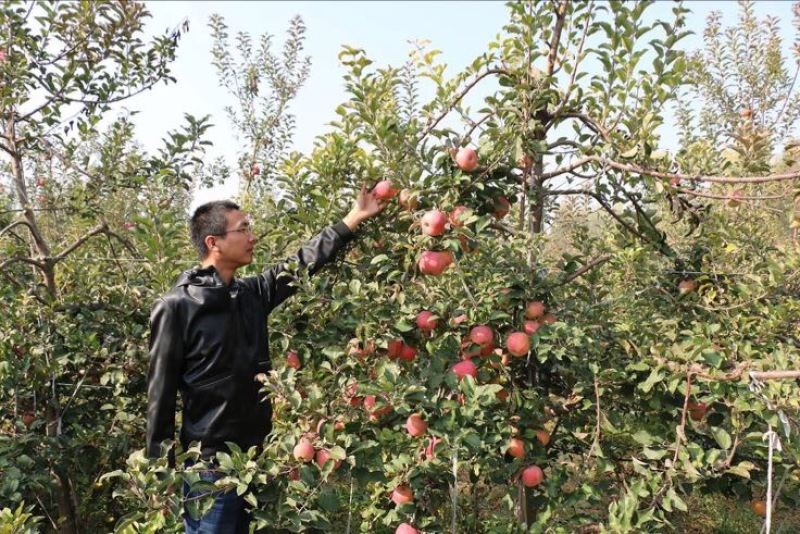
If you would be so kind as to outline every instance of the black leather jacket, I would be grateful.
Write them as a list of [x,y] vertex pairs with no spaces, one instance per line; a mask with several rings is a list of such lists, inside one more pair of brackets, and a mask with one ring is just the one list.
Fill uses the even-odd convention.
[[[180,440],[185,448],[193,441],[201,441],[203,459],[211,458],[219,451],[228,451],[225,442],[234,442],[244,450],[255,445],[260,445],[271,430],[272,407],[269,401],[259,397],[260,384],[254,380],[255,375],[271,370],[268,342],[267,315],[297,289],[289,285],[293,276],[277,276],[286,270],[286,263],[282,263],[256,276],[235,279],[230,285],[225,285],[214,267],[190,270],[182,273],[175,286],[155,303],[151,314],[150,359],[148,378],[147,450],[148,457],[160,457],[160,443],[166,439],[175,439],[176,393],[181,392],[183,407]],[[348,227],[341,221],[322,231],[287,260],[309,269],[311,275],[333,258],[353,236]]]

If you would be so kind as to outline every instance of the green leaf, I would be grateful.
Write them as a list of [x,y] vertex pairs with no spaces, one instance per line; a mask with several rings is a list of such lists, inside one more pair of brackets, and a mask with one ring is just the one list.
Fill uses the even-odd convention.
[[751,466],[753,465],[748,462],[743,462],[735,466],[730,467],[727,472],[733,474],[734,474],[747,479],[750,479],[750,469],[746,466],[742,464],[748,464]]
[[394,328],[399,331],[402,332],[407,332],[412,331],[414,327],[408,322],[402,319],[395,322]]
[[321,509],[328,512],[334,512],[339,510],[341,505],[337,494],[333,488],[327,487],[321,490],[317,502]]
[[652,389],[654,385],[662,381],[665,377],[664,373],[659,369],[653,369],[650,374],[646,381],[642,383],[638,386],[640,390],[646,393]]
[[721,448],[725,449],[729,449],[732,444],[732,439],[728,432],[723,429],[724,428],[716,427],[711,429],[712,434],[717,442]]
[[644,446],[650,446],[654,441],[653,437],[647,432],[642,429],[631,436],[636,442]]

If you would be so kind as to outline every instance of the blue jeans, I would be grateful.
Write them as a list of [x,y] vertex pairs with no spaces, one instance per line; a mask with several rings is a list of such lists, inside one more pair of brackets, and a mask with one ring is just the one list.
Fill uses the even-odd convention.
[[[236,490],[223,493],[217,493],[214,499],[213,507],[203,516],[199,519],[193,519],[185,511],[184,516],[185,533],[190,534],[245,534],[249,533],[250,515],[247,513],[243,496],[237,495]],[[220,473],[212,471],[205,471],[200,474],[201,480],[214,481],[222,477]],[[187,500],[202,495],[206,495],[210,492],[197,491],[190,493],[188,484],[184,484],[184,494]]]

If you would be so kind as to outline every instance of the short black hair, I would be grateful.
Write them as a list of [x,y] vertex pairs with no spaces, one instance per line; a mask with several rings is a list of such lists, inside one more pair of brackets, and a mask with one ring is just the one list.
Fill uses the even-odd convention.
[[208,256],[209,251],[205,243],[205,237],[209,235],[217,235],[222,234],[226,231],[227,221],[226,216],[228,212],[240,209],[239,205],[229,200],[220,200],[206,203],[196,208],[191,218],[190,223],[191,240],[199,254],[202,261]]

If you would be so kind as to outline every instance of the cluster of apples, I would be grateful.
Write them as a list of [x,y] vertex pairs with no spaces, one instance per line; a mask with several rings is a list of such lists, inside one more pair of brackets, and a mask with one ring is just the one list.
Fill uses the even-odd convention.
[[[459,204],[448,214],[437,209],[430,210],[423,215],[420,221],[421,230],[424,235],[432,237],[439,237],[445,233],[448,222],[452,228],[459,227],[464,225],[465,214],[469,214],[469,208]],[[454,259],[452,252],[448,251],[424,250],[420,256],[417,264],[420,272],[426,275],[439,276],[453,263]],[[399,191],[391,180],[386,179],[377,183],[373,189],[373,193],[377,199],[389,201],[399,194],[399,201],[402,206],[410,211],[415,210],[418,205],[418,199],[410,189],[403,189]],[[454,158],[458,167],[464,172],[474,172],[478,167],[478,156],[475,150],[465,146],[456,152]],[[510,207],[510,201],[502,196],[495,199],[493,215],[500,220],[508,214]],[[464,235],[458,236],[465,251],[471,251],[467,240]]]
[[[293,457],[300,462],[307,463],[313,460],[321,470],[327,462],[331,460],[331,454],[329,450],[324,448],[316,449],[308,437],[302,437],[293,449]],[[334,464],[334,470],[338,469],[342,464],[342,460],[336,460]],[[299,474],[293,470],[291,477],[293,480]]]

